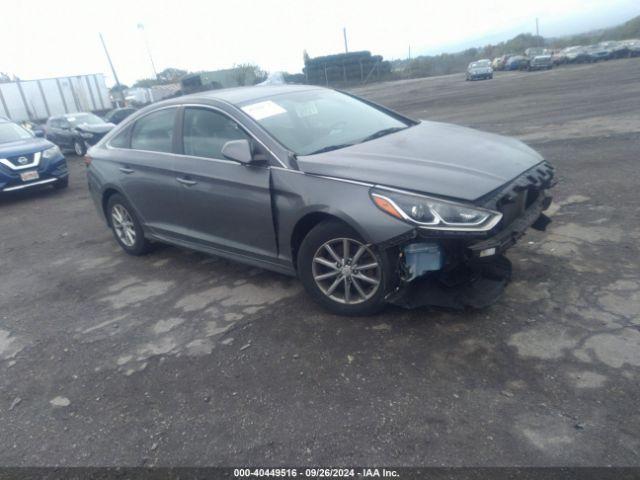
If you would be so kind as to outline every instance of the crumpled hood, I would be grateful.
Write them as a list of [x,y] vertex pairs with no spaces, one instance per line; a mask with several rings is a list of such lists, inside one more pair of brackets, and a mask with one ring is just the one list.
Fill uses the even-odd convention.
[[109,131],[115,127],[115,124],[111,123],[106,123],[102,124],[80,124],[75,128],[78,130],[91,133],[105,133]]
[[42,138],[34,137],[12,142],[0,143],[0,158],[5,158],[20,155],[25,155],[40,151],[42,151],[54,146],[51,142]]
[[390,135],[342,149],[319,154],[298,157],[298,165],[303,172],[359,181],[404,189],[422,193],[473,201],[507,183],[525,171],[544,160],[539,154],[518,140],[511,138],[445,123],[423,121],[419,124]]

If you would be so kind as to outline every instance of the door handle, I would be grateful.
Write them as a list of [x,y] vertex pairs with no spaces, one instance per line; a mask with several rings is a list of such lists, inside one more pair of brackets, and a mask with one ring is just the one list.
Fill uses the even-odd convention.
[[126,174],[130,174],[134,173],[134,170],[132,169],[122,167],[118,169],[121,171],[121,172]]
[[177,177],[176,180],[181,183],[188,186],[192,186],[198,183],[195,181],[180,177]]

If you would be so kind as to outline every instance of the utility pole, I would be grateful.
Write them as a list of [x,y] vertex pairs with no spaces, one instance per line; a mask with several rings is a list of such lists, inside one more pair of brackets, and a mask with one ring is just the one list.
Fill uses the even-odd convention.
[[137,27],[142,33],[146,48],[150,61],[154,74],[155,78],[158,79],[158,75],[156,69],[152,56],[149,44],[144,26],[142,23],[137,23]]
[[539,28],[539,22],[537,16],[535,21],[536,25],[536,42],[540,47]]
[[411,47],[409,43],[408,50],[408,59],[411,60]]
[[114,79],[116,83],[116,87],[120,95],[122,102],[122,106],[126,105],[125,104],[125,99],[124,94],[113,64],[110,56],[105,42],[101,33],[99,33],[99,36],[109,63]]
[[348,53],[348,49],[347,38],[346,28],[343,27],[343,33],[345,49],[345,53]]

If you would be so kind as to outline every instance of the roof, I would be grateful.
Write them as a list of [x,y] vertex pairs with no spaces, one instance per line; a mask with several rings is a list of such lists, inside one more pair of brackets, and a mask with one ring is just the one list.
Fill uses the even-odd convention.
[[183,102],[185,98],[198,99],[218,99],[233,104],[241,104],[286,93],[306,91],[323,88],[309,85],[266,85],[262,86],[240,87],[207,91],[180,97]]

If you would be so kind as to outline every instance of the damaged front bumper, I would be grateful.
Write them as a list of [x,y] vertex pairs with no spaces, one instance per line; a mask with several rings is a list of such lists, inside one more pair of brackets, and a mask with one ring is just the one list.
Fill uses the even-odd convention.
[[395,288],[387,297],[388,302],[407,308],[430,306],[458,309],[487,307],[498,299],[511,278],[511,264],[504,254],[530,228],[544,231],[551,220],[542,212],[550,206],[551,198],[546,191],[553,186],[553,168],[545,162],[520,176],[506,186],[480,200],[482,205],[503,212],[503,219],[495,228],[483,234],[463,232],[439,232],[418,227],[385,243],[382,248],[394,250],[398,256],[398,283]]

